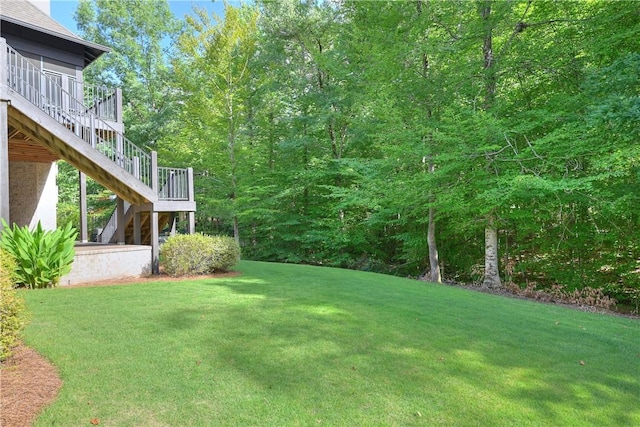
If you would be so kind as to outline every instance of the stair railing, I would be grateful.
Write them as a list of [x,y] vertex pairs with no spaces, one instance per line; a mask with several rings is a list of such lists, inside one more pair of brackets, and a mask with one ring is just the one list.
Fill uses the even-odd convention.
[[[165,201],[189,201],[192,196],[189,191],[190,187],[190,180],[192,180],[192,173],[190,169],[162,167],[158,167],[159,182],[163,183],[158,193],[158,199]],[[117,207],[115,207],[112,212],[108,221],[96,239],[100,243],[108,243],[112,241],[116,233],[119,226],[118,221]],[[125,201],[124,207],[126,216],[131,205]],[[121,225],[126,227],[126,224]]]
[[113,121],[118,121],[118,90],[114,88],[98,85],[87,84],[83,82],[73,82],[74,94],[82,93],[83,102],[85,107],[94,114],[101,118]]
[[100,232],[96,238],[97,243],[109,243],[111,239],[115,234],[117,229],[117,207],[115,207],[112,212],[109,219]]
[[[120,112],[116,112],[118,92],[101,87],[86,85],[82,86],[70,85],[72,95],[57,82],[1,40],[7,47],[6,52],[0,52],[7,55],[7,87],[16,92],[72,132],[86,143],[98,151],[146,185],[157,190],[159,200],[168,201],[194,201],[192,169],[157,167],[156,153],[148,154],[130,141],[101,118],[117,119]],[[99,242],[109,243],[117,231],[118,209],[114,209],[109,220],[97,238]],[[83,92],[83,101],[76,99]],[[127,202],[125,212],[131,207]]]
[[[7,45],[8,87],[13,90],[78,136],[88,144],[99,151],[117,165],[128,172],[147,186],[151,187],[151,156],[129,140],[86,106],[38,68],[12,48]],[[74,105],[73,109],[64,107]]]
[[163,183],[158,193],[158,199],[161,200],[184,201],[190,200],[189,188],[190,182],[189,169],[177,168],[159,167],[158,172],[159,182]]

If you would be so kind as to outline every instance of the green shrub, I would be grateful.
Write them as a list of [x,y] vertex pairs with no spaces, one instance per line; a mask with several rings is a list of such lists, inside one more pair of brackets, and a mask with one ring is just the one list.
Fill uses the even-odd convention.
[[5,359],[11,355],[12,348],[15,344],[24,325],[24,302],[16,293],[14,287],[15,273],[17,265],[14,258],[6,251],[0,249],[0,354],[0,361]]
[[173,276],[194,275],[226,271],[237,263],[240,258],[240,248],[233,238],[222,236],[208,236],[200,234],[176,235],[171,237],[162,245],[160,253],[160,261],[166,273]]
[[214,272],[221,271],[226,271],[238,263],[240,259],[241,253],[240,247],[233,238],[226,236],[211,236],[210,271]]
[[0,242],[0,247],[10,253],[17,260],[16,279],[17,284],[26,286],[30,288],[43,288],[57,285],[61,276],[69,273],[74,259],[74,243],[77,233],[68,222],[66,227],[57,229],[53,231],[44,231],[39,221],[35,230],[31,231],[27,226],[21,227],[14,225],[12,230],[4,220],[2,221],[4,228]]

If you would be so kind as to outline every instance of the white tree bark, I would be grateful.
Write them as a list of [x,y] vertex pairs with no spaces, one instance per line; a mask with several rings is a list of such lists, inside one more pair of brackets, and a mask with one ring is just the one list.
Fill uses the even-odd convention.
[[502,283],[500,278],[498,260],[499,260],[498,243],[498,230],[495,222],[495,213],[491,212],[488,217],[485,229],[485,266],[483,287],[493,289],[502,287]]
[[[428,231],[427,240],[429,253],[430,269],[428,280],[431,282],[440,283],[442,282],[441,273],[439,263],[439,258],[436,240],[435,229],[436,231],[435,216],[435,208],[431,205],[429,209]],[[433,174],[435,170],[435,166],[433,161],[429,160],[429,173]],[[431,193],[430,197],[430,201],[433,202],[433,196]]]
[[439,263],[439,259],[437,247],[436,243],[435,228],[435,208],[431,207],[429,209],[429,213],[428,234],[427,239],[429,254],[430,267],[430,271],[428,279],[430,282],[441,283],[442,281]]
[[[496,78],[495,64],[492,40],[492,29],[490,20],[491,16],[492,0],[478,2],[478,10],[482,20],[487,29],[483,42],[484,72],[484,82],[485,92],[483,106],[483,111],[488,111],[493,104],[495,98],[496,84]],[[496,216],[495,211],[491,211],[487,218],[487,223],[485,227],[485,267],[483,287],[488,288],[499,288],[503,286],[500,279],[498,262],[499,258],[498,245],[498,232],[496,224]]]

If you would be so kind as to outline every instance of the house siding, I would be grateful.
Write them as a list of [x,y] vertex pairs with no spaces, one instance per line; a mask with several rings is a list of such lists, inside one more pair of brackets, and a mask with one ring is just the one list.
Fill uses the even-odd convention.
[[72,53],[66,52],[51,46],[41,44],[13,37],[9,34],[3,34],[8,44],[15,49],[35,66],[40,69],[45,69],[71,76],[78,81],[82,81],[83,56],[80,51]]

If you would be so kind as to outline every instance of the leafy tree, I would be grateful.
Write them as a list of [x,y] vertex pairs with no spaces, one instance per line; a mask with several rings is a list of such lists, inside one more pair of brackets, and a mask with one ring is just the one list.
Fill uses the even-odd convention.
[[257,12],[254,8],[245,7],[237,8],[225,3],[224,19],[216,16],[211,17],[203,10],[195,9],[195,16],[187,17],[187,26],[178,43],[180,55],[174,63],[180,91],[183,95],[181,114],[182,119],[177,139],[183,138],[184,143],[170,139],[168,143],[172,150],[175,144],[197,154],[201,158],[200,170],[207,171],[219,181],[210,189],[205,197],[218,206],[218,212],[226,203],[232,222],[235,239],[239,244],[240,236],[238,217],[239,180],[241,176],[239,165],[243,147],[249,144],[245,130],[249,115],[247,105],[251,91],[250,82],[251,66],[250,61],[255,53]]
[[[59,196],[57,210],[57,224],[63,227],[70,223],[76,229],[80,230],[79,183],[79,173],[74,167],[63,161],[59,161],[58,166],[57,183]],[[114,207],[113,199],[114,195],[88,176],[86,179],[87,187],[87,203],[88,209],[87,226],[91,239],[91,233],[104,226],[112,214]]]
[[236,9],[226,4],[224,19],[197,10],[188,20],[174,63],[175,77],[165,93],[180,99],[178,119],[158,126],[163,152],[196,168],[199,229],[219,233],[233,230],[247,256],[259,259],[324,264],[424,276],[436,282],[440,276],[462,281],[481,281],[490,288],[509,282],[547,286],[562,284],[572,288],[607,285],[610,292],[621,295],[638,285],[638,219],[634,207],[638,201],[638,48],[639,16],[633,2],[478,1],[468,2],[263,1]]
[[138,145],[154,149],[156,143],[165,132],[165,126],[174,116],[176,97],[167,83],[171,80],[172,73],[168,54],[181,29],[181,23],[173,16],[166,0],[151,1],[141,0],[80,0],[74,16],[81,36],[88,40],[110,47],[112,51],[93,64],[85,73],[85,78],[93,83],[123,88],[123,114],[128,138]]
[[[337,205],[332,194],[348,185],[348,175],[345,171],[344,161],[349,152],[349,129],[353,106],[352,92],[345,87],[349,84],[347,63],[339,46],[341,42],[338,31],[341,14],[340,9],[330,2],[304,2],[261,2],[260,41],[260,55],[256,61],[266,74],[258,93],[270,92],[259,106],[257,119],[271,127],[278,140],[265,139],[272,149],[269,156],[271,168],[269,173],[280,189],[271,195],[271,203],[263,212],[279,211],[279,216],[270,216],[273,221],[269,233],[278,235],[282,243],[278,259],[297,262],[328,263],[339,265],[345,260],[342,255],[352,240],[348,236],[349,211]],[[259,238],[266,243],[270,236]],[[274,95],[278,102],[273,103]]]

